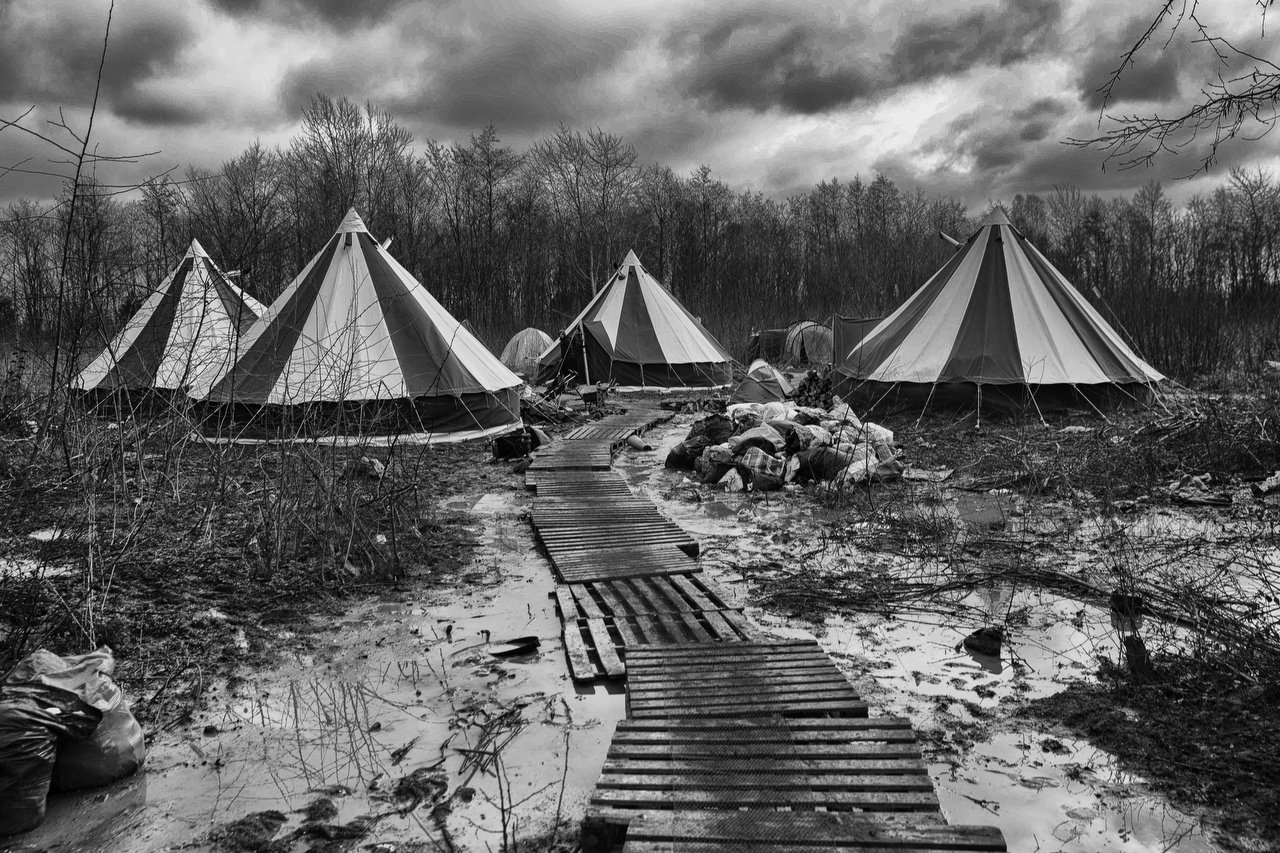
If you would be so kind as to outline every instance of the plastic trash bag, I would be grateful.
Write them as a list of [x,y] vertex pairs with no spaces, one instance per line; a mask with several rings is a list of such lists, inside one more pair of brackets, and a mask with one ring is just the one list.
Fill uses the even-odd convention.
[[38,682],[15,684],[10,678],[0,691],[0,836],[26,832],[40,825],[44,818],[46,800],[51,784],[59,743],[72,744],[89,736],[103,718],[100,711],[80,698],[75,692]]
[[9,684],[42,685],[70,692],[100,713],[100,721],[87,738],[61,744],[58,749],[52,777],[53,790],[72,790],[102,786],[135,772],[145,760],[144,735],[119,687],[111,677],[114,667],[114,658],[110,649],[104,646],[88,654],[62,657],[45,650],[39,650],[22,661],[6,681],[6,694]]

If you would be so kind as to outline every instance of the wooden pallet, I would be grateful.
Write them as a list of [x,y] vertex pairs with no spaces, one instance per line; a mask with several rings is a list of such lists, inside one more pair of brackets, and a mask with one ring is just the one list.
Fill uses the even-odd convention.
[[658,644],[735,642],[755,638],[758,633],[738,608],[729,608],[711,588],[696,577],[674,575],[579,583],[557,587],[555,592],[563,627],[563,637],[573,679],[580,683],[626,676],[625,662],[632,649]]
[[656,546],[677,548],[696,558],[700,544],[674,523],[665,520],[643,525],[622,525],[590,519],[584,519],[574,526],[554,528],[535,528],[539,539],[546,549],[552,561],[558,565],[565,558],[579,563],[602,550],[627,550]]
[[527,471],[566,470],[608,471],[611,467],[613,450],[612,443],[607,441],[577,441],[573,442],[557,442],[537,451]]
[[[896,717],[858,718],[790,718],[776,714],[732,719],[670,718],[620,721],[599,780],[590,801],[582,838],[583,851],[614,849],[625,839],[625,850],[702,850],[701,843],[714,850],[812,850],[825,847],[909,851],[954,850],[1002,851],[1005,847],[997,829],[945,826],[927,769],[909,721]],[[840,820],[824,817],[842,813]]]
[[638,427],[628,425],[620,426],[603,425],[596,423],[576,428],[563,436],[566,441],[587,440],[606,440],[616,443],[620,443],[639,431]]
[[585,498],[608,494],[626,498],[633,494],[622,476],[615,472],[606,472],[582,470],[534,469],[526,472],[526,488],[535,491],[540,496],[579,496]]
[[628,718],[637,719],[690,716],[735,717],[774,714],[797,716],[866,716],[868,708],[815,641],[755,641],[706,645],[682,645],[639,647],[628,652]]
[[602,548],[585,551],[561,551],[554,556],[554,566],[561,579],[568,583],[578,583],[616,578],[635,578],[659,575],[691,574],[702,571],[698,563],[679,548],[668,545],[642,545],[631,548]]
[[624,853],[791,853],[814,853],[819,850],[866,851],[905,853],[954,853],[959,850],[974,853],[1002,853],[1008,849],[998,828],[983,826],[947,826],[939,816],[917,815],[906,817],[861,813],[806,811],[681,811],[645,813],[620,830],[601,820],[584,831],[582,846],[584,853],[615,849],[617,835],[625,836]]

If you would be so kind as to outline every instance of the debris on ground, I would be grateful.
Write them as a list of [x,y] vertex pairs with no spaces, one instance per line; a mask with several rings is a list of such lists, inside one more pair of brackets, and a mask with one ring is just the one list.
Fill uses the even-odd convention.
[[818,481],[838,490],[873,481],[885,481],[901,477],[905,469],[892,431],[872,422],[864,424],[838,396],[832,396],[833,405],[827,409],[776,402],[735,404],[727,407],[725,415],[712,414],[694,423],[685,439],[668,453],[665,467],[691,469],[701,475],[703,483],[721,485],[727,492],[745,489],[755,492],[776,491],[791,483]]

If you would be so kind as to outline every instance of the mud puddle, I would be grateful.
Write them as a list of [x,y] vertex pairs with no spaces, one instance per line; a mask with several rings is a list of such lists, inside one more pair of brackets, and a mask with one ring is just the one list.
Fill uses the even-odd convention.
[[[624,705],[621,694],[576,690],[568,676],[553,602],[551,568],[537,553],[528,523],[520,517],[530,501],[523,491],[505,491],[465,500],[481,543],[455,583],[441,588],[408,581],[398,591],[353,608],[330,625],[331,640],[267,673],[255,673],[212,689],[207,709],[181,728],[153,738],[145,772],[100,791],[50,797],[45,825],[0,849],[114,851],[238,849],[215,838],[234,820],[259,816],[235,828],[236,838],[295,839],[278,849],[304,850],[337,841],[356,850],[541,850],[574,833]],[[502,642],[527,637],[518,649]]]
[[[1012,850],[1051,850],[1069,853],[1152,853],[1213,851],[1202,825],[1145,788],[1142,779],[1119,770],[1114,757],[1082,740],[1052,736],[1007,713],[1019,700],[1051,695],[1076,680],[1091,679],[1101,658],[1119,661],[1120,640],[1109,611],[1054,593],[997,584],[884,614],[846,611],[814,624],[748,606],[748,614],[773,637],[815,637],[856,685],[875,713],[909,717],[921,737],[944,814],[953,822],[998,825]],[[749,604],[752,581],[736,567],[771,560],[794,567],[798,550],[806,551],[804,564],[822,572],[825,560],[845,571],[861,558],[856,548],[836,549],[820,540],[833,515],[800,489],[763,495],[729,494],[700,484],[685,472],[662,469],[667,451],[682,439],[696,416],[683,415],[646,437],[655,451],[626,451],[615,465],[669,516],[704,540],[704,566],[737,605]],[[1052,518],[1026,513],[1020,497],[1007,493],[969,493],[941,485],[917,512],[933,520],[954,524],[961,539],[989,530],[1021,533],[1050,545],[1069,532],[1073,542],[1091,549],[1108,530],[1083,526],[1079,514],[1066,511]],[[1010,631],[999,656],[969,654],[960,643],[969,632],[990,623],[1009,624]],[[1142,631],[1150,648],[1179,640],[1176,630],[1147,622]],[[1135,531],[1166,534],[1183,519],[1158,517],[1135,519]]]

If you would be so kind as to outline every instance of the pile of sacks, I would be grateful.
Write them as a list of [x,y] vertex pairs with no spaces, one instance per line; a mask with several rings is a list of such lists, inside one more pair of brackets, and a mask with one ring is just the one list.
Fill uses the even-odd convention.
[[837,395],[831,409],[792,406],[779,402],[730,405],[724,415],[713,414],[696,423],[684,441],[669,452],[666,467],[696,470],[705,483],[719,484],[731,491],[743,490],[768,491],[782,488],[785,484],[813,481],[826,482],[837,488],[865,482],[898,478],[904,470],[894,446],[894,433],[880,425],[862,422]]
[[19,663],[0,686],[0,837],[28,831],[43,822],[48,792],[100,787],[135,772],[145,761],[144,733],[132,713],[120,687],[113,681],[114,657],[106,646],[85,655],[62,657],[46,650],[38,650]]

